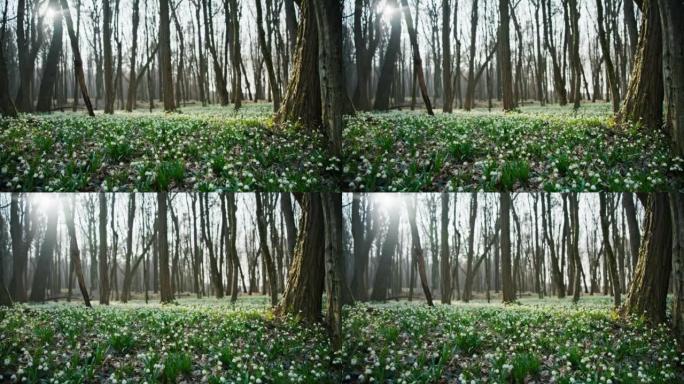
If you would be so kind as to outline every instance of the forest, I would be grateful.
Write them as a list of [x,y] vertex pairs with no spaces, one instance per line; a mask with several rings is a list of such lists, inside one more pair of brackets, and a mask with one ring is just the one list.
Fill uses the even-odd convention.
[[0,30],[0,184],[5,192],[246,191],[545,191],[552,192],[589,191],[642,192],[679,190],[683,185],[684,35],[684,7],[679,0],[358,0],[335,1],[289,0],[4,0]]
[[678,343],[684,334],[683,225],[684,201],[679,194],[476,193],[436,194],[353,193],[160,193],[152,194],[110,194],[0,193],[0,354],[2,379],[11,382],[108,382],[310,383],[415,382],[674,383],[684,379],[684,356]]

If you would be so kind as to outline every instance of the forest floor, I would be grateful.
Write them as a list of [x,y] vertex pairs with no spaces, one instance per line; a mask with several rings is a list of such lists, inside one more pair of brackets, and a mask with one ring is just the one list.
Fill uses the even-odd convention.
[[342,159],[329,158],[322,148],[322,138],[302,135],[293,127],[273,130],[271,104],[248,104],[236,113],[232,108],[189,106],[174,114],[140,111],[93,118],[69,112],[46,115],[24,115],[18,120],[0,119],[0,185],[4,190],[61,191],[152,191],[156,190],[241,191],[309,191],[313,190],[370,191],[505,190],[644,191],[680,189],[684,184],[684,160],[672,155],[663,133],[646,134],[635,127],[627,129],[615,127],[608,103],[586,104],[576,114],[571,107],[547,106],[526,106],[513,113],[490,112],[484,109],[430,117],[420,111],[396,111],[388,113],[361,113],[347,119]]
[[345,310],[343,351],[332,356],[323,327],[305,328],[292,319],[276,319],[266,307],[267,297],[241,297],[235,307],[215,299],[180,299],[177,305],[158,306],[135,303],[87,309],[77,304],[20,305],[12,309],[0,309],[0,381],[19,381],[38,382],[52,377],[62,382],[150,383],[161,382],[258,383],[352,383],[365,382],[392,383],[460,383],[465,382],[492,383],[573,383],[671,383],[684,381],[684,359],[665,327],[651,328],[638,319],[621,320],[610,309],[610,297],[583,298],[580,305],[575,306],[568,300],[525,298],[517,305],[505,306],[480,302],[428,308],[420,303],[399,302],[384,304],[359,305]]

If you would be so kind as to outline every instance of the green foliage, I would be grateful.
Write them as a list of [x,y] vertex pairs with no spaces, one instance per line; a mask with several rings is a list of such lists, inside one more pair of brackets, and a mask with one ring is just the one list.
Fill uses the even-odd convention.
[[534,376],[538,374],[541,366],[539,358],[529,353],[522,353],[517,355],[513,358],[511,371],[511,375],[515,383],[521,384],[525,383],[525,379],[529,376]]
[[165,360],[162,375],[162,382],[175,383],[177,378],[182,375],[189,375],[192,370],[192,360],[186,353],[171,353]]

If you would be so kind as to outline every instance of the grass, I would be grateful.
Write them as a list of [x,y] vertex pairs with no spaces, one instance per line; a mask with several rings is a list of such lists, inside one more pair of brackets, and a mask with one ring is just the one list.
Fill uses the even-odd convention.
[[226,383],[356,383],[360,382],[399,383],[467,382],[484,383],[573,383],[670,383],[684,380],[683,357],[665,327],[650,328],[638,319],[622,320],[610,310],[610,297],[584,298],[577,307],[568,300],[546,299],[521,299],[521,305],[509,306],[479,302],[429,308],[419,303],[398,303],[361,305],[345,309],[343,351],[332,355],[323,326],[304,327],[292,319],[277,319],[267,308],[267,297],[240,298],[235,308],[222,300],[183,299],[173,306],[145,305],[139,302],[89,310],[74,304],[53,304],[0,309],[0,381],[40,382],[53,378],[60,382],[155,383],[193,382]]
[[158,111],[126,113],[90,118],[81,114],[23,115],[17,120],[0,118],[0,188],[10,191],[155,191],[159,190],[230,191],[312,191],[331,190],[354,191],[519,191],[652,191],[677,190],[684,187],[684,159],[673,156],[663,133],[645,133],[633,127],[615,128],[607,103],[585,104],[577,113],[570,107],[524,105],[518,112],[505,114],[481,109],[431,117],[422,112],[361,113],[347,118],[342,159],[330,158],[323,149],[323,139],[299,133],[292,127],[273,129],[271,105],[267,104],[249,104],[236,113],[232,108],[191,106],[174,115]]

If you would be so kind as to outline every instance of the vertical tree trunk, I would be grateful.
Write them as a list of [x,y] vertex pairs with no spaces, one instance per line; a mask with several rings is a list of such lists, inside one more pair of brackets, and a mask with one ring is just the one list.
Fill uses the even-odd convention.
[[293,260],[290,269],[285,292],[278,308],[278,312],[282,314],[289,314],[297,317],[307,323],[313,323],[321,320],[322,302],[322,293],[324,289],[324,278],[325,274],[324,255],[321,251],[325,245],[325,239],[323,209],[320,195],[316,193],[308,193],[295,195],[302,210],[299,228],[299,234]]
[[546,240],[549,249],[551,261],[552,282],[554,283],[558,297],[559,298],[565,298],[565,287],[561,270],[559,268],[553,232],[553,225],[551,211],[551,195],[546,193],[546,200],[542,194],[542,222],[543,236]]
[[[669,196],[664,193],[654,193],[647,196],[647,200],[644,204],[646,208],[646,215],[643,241],[641,245],[640,255],[633,280],[623,310],[626,314],[643,315],[654,324],[666,322],[666,305],[669,281],[672,268],[673,244],[673,227]],[[619,288],[620,284],[613,284]]]
[[615,308],[619,308],[621,301],[621,295],[619,275],[616,261],[610,241],[609,221],[607,209],[606,194],[603,193],[599,194],[600,206],[600,218],[603,240],[604,251],[607,261],[607,265],[611,283]]
[[391,30],[390,37],[385,54],[378,82],[378,86],[375,98],[374,110],[387,111],[390,107],[390,95],[394,81],[396,70],[396,62],[400,53],[400,47],[402,27],[401,20],[401,13],[395,10],[398,8],[397,0],[387,0],[387,6],[395,9],[391,17]]
[[574,272],[573,280],[568,282],[573,285],[573,302],[577,303],[579,301],[581,290],[580,281],[582,270],[582,265],[579,250],[579,196],[575,193],[571,193],[569,196],[570,226],[571,230],[570,235],[571,244],[570,249],[570,257],[572,257],[575,271]]
[[133,0],[132,5],[132,23],[131,46],[130,66],[128,91],[127,98],[126,111],[132,112],[135,107],[136,102],[137,84],[136,66],[137,46],[138,40],[137,38],[139,22],[139,0]]
[[[38,101],[36,107],[36,111],[41,112],[50,112],[52,108],[52,102],[56,84],[59,61],[62,54],[62,42],[63,38],[62,19],[61,13],[57,12],[53,19],[52,25],[53,29],[52,37],[49,50],[43,68],[43,73],[38,96]],[[57,0],[51,0],[48,7],[56,8],[58,4]]]
[[[113,65],[112,42],[112,12],[110,4],[110,0],[102,0],[103,14],[103,19],[102,40],[104,67],[105,106],[104,111],[107,114],[113,114],[114,110],[115,92],[116,92],[113,77]],[[160,32],[163,40],[163,31]]]
[[[46,213],[47,219],[45,234],[39,253],[39,257],[36,261],[36,269],[34,275],[30,298],[30,302],[44,302],[46,298],[46,292],[48,280],[51,273],[51,268],[52,260],[56,246],[57,232],[57,225],[58,217],[56,209],[48,209]],[[53,296],[56,293],[52,292]]]
[[99,203],[99,258],[98,262],[99,266],[99,300],[101,305],[109,305],[109,280],[108,255],[107,228],[107,211],[106,196],[104,192],[100,192],[98,195]]
[[506,303],[513,303],[516,299],[516,295],[513,281],[511,259],[510,223],[511,198],[509,193],[502,193],[499,195],[500,201],[500,210],[501,236],[500,240],[501,246],[501,266],[503,302]]
[[261,0],[256,0],[256,20],[259,44],[267,70],[273,103],[274,111],[277,112],[280,108],[281,101],[280,86],[277,80],[272,58],[271,53],[271,47],[267,44],[265,32],[263,26],[263,14]]
[[676,151],[680,156],[684,156],[684,24],[680,21],[684,19],[684,4],[678,0],[657,0],[660,9],[661,25],[663,37],[663,60],[665,92],[667,104],[667,112],[668,130]]
[[611,97],[614,113],[618,113],[620,106],[620,94],[618,80],[614,65],[610,55],[610,46],[604,25],[604,17],[603,0],[596,0],[597,21],[598,27],[598,37],[607,71],[609,83],[611,91]]
[[171,284],[171,277],[169,267],[169,253],[167,215],[168,211],[167,206],[167,195],[163,192],[157,192],[157,209],[159,253],[160,287],[160,293],[161,303],[171,303],[174,299],[174,295]]
[[448,231],[449,216],[448,218],[449,206],[449,195],[444,192],[441,195],[441,228],[440,251],[441,298],[442,304],[451,304],[452,287],[451,286],[451,274],[450,257],[448,240],[449,236]]
[[167,0],[160,0],[160,67],[162,78],[161,80],[163,92],[163,98],[164,110],[167,112],[171,112],[175,110],[175,106],[173,86],[173,69],[171,61],[170,27],[169,1]]
[[131,260],[133,249],[133,230],[135,217],[136,201],[135,193],[128,194],[128,222],[126,242],[126,251],[124,265],[124,279],[122,287],[121,301],[125,303],[129,300],[130,288],[132,277],[131,264]]
[[[343,258],[343,236],[344,232],[342,214],[342,193],[323,193],[321,197],[324,216],[325,236],[325,266],[327,301],[327,319],[332,347],[333,351],[339,351],[342,347],[342,292],[344,288],[342,268]],[[330,3],[326,5],[334,5]]]
[[[447,113],[451,113],[453,109],[452,68],[451,45],[451,19],[451,9],[449,0],[442,0],[442,70],[443,74],[442,78],[443,84],[443,112]],[[403,0],[404,3],[407,0]]]
[[622,194],[622,204],[624,209],[629,233],[629,237],[632,267],[635,268],[638,262],[641,237],[636,215],[636,210],[632,192],[631,193],[626,192]]
[[226,196],[228,215],[228,239],[229,257],[232,261],[234,270],[232,281],[228,281],[231,286],[231,303],[235,303],[237,301],[238,291],[238,272],[240,269],[240,261],[236,246],[237,238],[237,221],[236,217],[237,207],[235,194],[229,192]]
[[500,17],[499,34],[498,47],[499,51],[498,62],[500,66],[501,74],[503,96],[502,101],[504,111],[511,111],[516,107],[513,97],[513,87],[512,70],[510,46],[510,7],[509,0],[499,0],[499,11]]
[[240,64],[242,61],[240,39],[240,17],[239,4],[237,0],[230,0],[231,19],[232,23],[231,27],[232,33],[231,59],[233,72],[233,102],[236,110],[240,109],[242,105],[242,80]]
[[261,252],[265,263],[267,276],[269,284],[269,290],[271,298],[271,306],[274,307],[277,305],[277,296],[278,292],[276,271],[275,267],[268,244],[268,237],[266,223],[266,218],[263,207],[264,203],[264,196],[260,193],[256,193],[256,215],[257,227],[259,234],[259,240]]
[[398,239],[400,212],[394,210],[389,213],[389,225],[385,239],[382,248],[378,266],[375,275],[373,288],[370,299],[373,301],[383,301],[387,300],[388,292],[391,281],[391,272],[393,268],[393,260],[397,245]]
[[669,194],[671,211],[672,229],[672,254],[673,286],[674,296],[672,312],[673,326],[675,336],[679,342],[684,341],[684,196],[680,193],[673,192]]

